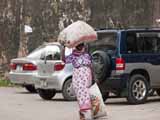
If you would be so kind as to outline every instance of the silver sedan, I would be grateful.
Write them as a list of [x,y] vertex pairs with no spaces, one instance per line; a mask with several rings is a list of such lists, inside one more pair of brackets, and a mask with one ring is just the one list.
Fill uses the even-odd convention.
[[[73,66],[70,64],[64,64],[62,60],[61,61],[62,55],[62,46],[58,43],[53,42],[55,43],[48,43],[41,46],[28,55],[27,57],[23,58],[19,58],[11,60],[11,70],[9,74],[11,82],[17,84],[19,84],[23,86],[32,93],[31,87],[33,90],[34,86],[37,90],[39,94],[43,99],[48,100],[52,99],[52,97],[54,97],[57,92],[62,92],[64,99],[69,100],[74,100],[75,96],[71,86],[72,78],[72,74]],[[66,48],[66,55],[70,54],[72,50]]]

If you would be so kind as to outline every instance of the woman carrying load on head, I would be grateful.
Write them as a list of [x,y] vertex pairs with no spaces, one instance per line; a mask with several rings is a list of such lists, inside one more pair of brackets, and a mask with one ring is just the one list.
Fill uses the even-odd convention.
[[73,89],[75,92],[76,96],[79,106],[80,110],[79,112],[80,116],[80,120],[92,120],[92,114],[91,107],[92,109],[91,102],[89,92],[89,87],[90,87],[92,83],[92,79],[91,62],[91,56],[86,52],[86,48],[84,44],[82,43],[78,45],[77,45],[73,51],[71,55],[68,56],[64,59],[63,59],[65,63],[72,63],[73,67],[74,67],[73,72],[72,83]]

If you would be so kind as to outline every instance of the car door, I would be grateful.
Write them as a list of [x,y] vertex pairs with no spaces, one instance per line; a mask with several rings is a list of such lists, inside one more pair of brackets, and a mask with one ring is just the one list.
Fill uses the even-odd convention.
[[139,40],[143,41],[143,45],[139,47],[142,47],[140,48],[143,54],[143,58],[145,59],[146,65],[146,69],[148,70],[150,77],[150,82],[151,86],[157,87],[160,86],[160,78],[159,80],[160,76],[160,38],[159,36],[160,32],[143,32],[145,33],[140,33],[138,36]]

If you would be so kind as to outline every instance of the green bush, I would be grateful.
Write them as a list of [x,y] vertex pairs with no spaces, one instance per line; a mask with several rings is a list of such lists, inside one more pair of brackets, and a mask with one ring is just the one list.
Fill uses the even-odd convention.
[[5,80],[0,78],[0,87],[2,87],[13,86],[13,85],[9,80]]

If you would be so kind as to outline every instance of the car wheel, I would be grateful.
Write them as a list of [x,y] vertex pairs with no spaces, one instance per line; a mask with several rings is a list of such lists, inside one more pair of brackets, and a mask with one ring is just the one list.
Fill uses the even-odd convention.
[[25,85],[25,87],[24,85],[25,89],[31,93],[36,93],[37,92],[34,86],[32,85]]
[[37,89],[39,95],[42,99],[46,100],[50,100],[56,95],[56,91],[55,90],[47,89],[48,90],[44,89]]
[[145,102],[148,96],[148,92],[149,88],[148,82],[145,77],[139,74],[134,74],[136,75],[131,76],[130,80],[128,84],[128,94],[127,99],[130,104],[141,104]]
[[156,91],[157,95],[159,95],[160,97],[160,89],[157,89]]
[[93,65],[93,69],[95,77],[95,80],[96,78],[97,82],[101,82],[105,80],[107,76],[109,76],[111,72],[110,68],[111,64],[110,63],[110,59],[106,52],[97,50],[98,51],[96,51],[92,53]]
[[70,101],[76,100],[76,97],[74,92],[72,88],[72,84],[71,86],[72,82],[72,79],[71,78],[66,81],[65,82],[63,86],[62,93],[63,96],[65,100]]

